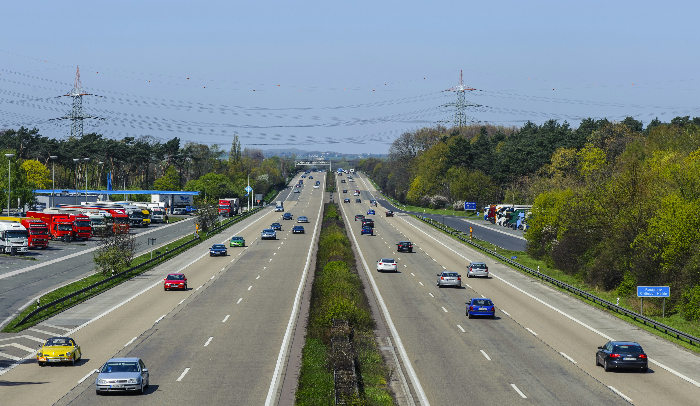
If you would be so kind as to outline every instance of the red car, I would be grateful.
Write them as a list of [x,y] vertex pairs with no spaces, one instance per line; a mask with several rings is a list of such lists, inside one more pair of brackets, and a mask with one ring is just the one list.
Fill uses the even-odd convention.
[[174,289],[178,289],[187,290],[187,279],[185,275],[181,273],[174,273],[168,274],[164,281],[164,290]]

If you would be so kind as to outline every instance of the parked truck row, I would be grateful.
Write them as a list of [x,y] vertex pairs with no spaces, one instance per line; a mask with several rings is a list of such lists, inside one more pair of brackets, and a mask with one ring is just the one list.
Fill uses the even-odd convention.
[[528,218],[532,206],[526,205],[501,204],[497,205],[496,204],[484,207],[484,219],[494,224],[509,228],[523,230],[527,229],[527,216]]

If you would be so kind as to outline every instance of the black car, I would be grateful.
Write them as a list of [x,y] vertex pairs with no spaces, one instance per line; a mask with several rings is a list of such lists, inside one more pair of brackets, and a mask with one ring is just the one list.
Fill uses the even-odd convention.
[[374,228],[374,223],[373,219],[366,219],[366,218],[362,220],[362,226],[368,226],[372,228]]
[[312,177],[311,175],[307,178],[312,179],[313,179],[313,175]]
[[284,219],[282,220],[292,220],[293,218],[292,214],[290,213],[284,213],[282,218]]
[[357,203],[361,203],[361,198],[360,200],[359,198],[354,201]]
[[299,225],[295,225],[297,226],[293,226],[292,231],[293,234],[300,233],[305,233],[304,227]]
[[356,214],[358,215],[355,215],[355,221],[362,220],[365,218],[364,215],[360,214]]
[[349,198],[345,198],[344,201],[344,203],[350,203],[350,199]]
[[342,190],[342,193],[348,193],[348,190],[344,189],[346,190]]
[[270,228],[276,231],[281,231],[282,229],[282,227],[280,223],[279,223],[276,222],[271,224]]
[[341,183],[346,183],[346,180],[345,179],[341,179]]
[[386,212],[386,217],[392,217],[394,216],[394,212],[390,210]]
[[404,251],[409,252],[409,253],[413,251],[413,244],[409,241],[402,241],[397,244],[397,252],[401,252]]
[[648,372],[648,357],[639,344],[635,342],[617,341],[610,341],[603,346],[599,347],[596,356],[596,366],[603,366],[604,370],[607,372],[614,368],[638,369],[644,372]]
[[210,249],[210,256],[227,256],[227,248],[222,244],[214,244]]

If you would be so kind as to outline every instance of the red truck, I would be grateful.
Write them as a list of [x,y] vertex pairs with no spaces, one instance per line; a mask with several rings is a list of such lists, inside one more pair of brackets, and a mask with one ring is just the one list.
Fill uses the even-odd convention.
[[68,214],[68,218],[73,222],[73,239],[78,240],[87,240],[92,237],[92,229],[90,219],[89,217],[83,214]]
[[77,206],[63,205],[57,210],[65,210],[67,213],[84,216],[89,226],[91,223],[90,217],[86,214],[78,214],[72,213],[72,211],[79,210],[85,213],[103,216],[106,224],[112,224],[113,233],[128,233],[130,228],[129,223],[129,217],[125,210],[118,208],[112,208],[100,206]]
[[128,233],[130,228],[130,220],[128,215],[125,210],[121,209],[102,209],[109,213],[111,217],[113,226],[113,231],[116,233]]
[[218,210],[219,214],[225,217],[230,217],[238,214],[238,206],[239,198],[226,198],[219,200],[219,208]]
[[68,242],[72,240],[73,232],[73,222],[66,214],[60,213],[48,213],[28,211],[26,216],[33,218],[39,219],[48,225],[50,238],[54,240],[63,240],[64,242]]

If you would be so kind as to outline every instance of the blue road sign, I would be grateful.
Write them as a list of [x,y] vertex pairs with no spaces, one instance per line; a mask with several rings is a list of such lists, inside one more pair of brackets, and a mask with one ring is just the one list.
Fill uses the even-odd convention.
[[670,287],[666,286],[637,286],[637,297],[670,297]]
[[476,202],[465,202],[464,205],[464,210],[476,210]]
[[249,186],[247,186],[244,190],[248,192],[251,192],[253,189]]

